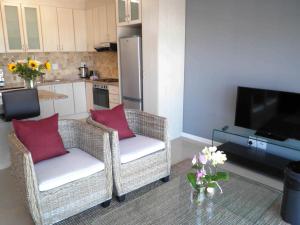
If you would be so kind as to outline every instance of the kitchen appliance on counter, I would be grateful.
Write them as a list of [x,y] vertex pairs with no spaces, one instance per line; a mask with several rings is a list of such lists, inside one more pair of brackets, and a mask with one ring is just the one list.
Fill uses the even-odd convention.
[[138,109],[143,110],[143,89],[142,66],[142,57],[141,59],[142,51],[142,47],[141,43],[142,41],[140,36],[134,36],[132,37],[120,38],[120,55],[121,77],[121,83],[122,101],[126,109],[127,108]]
[[99,79],[98,72],[93,70],[91,70],[90,73],[90,79],[93,80],[98,80]]
[[84,64],[78,68],[79,70],[79,74],[80,78],[89,78],[89,74],[87,65],[85,64]]
[[102,43],[94,49],[98,52],[102,52],[109,51],[117,52],[117,43],[111,42],[106,42]]
[[109,107],[109,94],[108,87],[107,85],[99,84],[93,84],[93,97],[94,109],[108,109]]

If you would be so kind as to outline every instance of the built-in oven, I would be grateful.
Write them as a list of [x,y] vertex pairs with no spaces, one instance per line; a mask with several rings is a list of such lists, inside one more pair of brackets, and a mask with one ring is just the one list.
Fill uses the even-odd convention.
[[93,87],[93,97],[94,109],[108,109],[109,107],[109,93],[107,85],[98,84],[94,84]]

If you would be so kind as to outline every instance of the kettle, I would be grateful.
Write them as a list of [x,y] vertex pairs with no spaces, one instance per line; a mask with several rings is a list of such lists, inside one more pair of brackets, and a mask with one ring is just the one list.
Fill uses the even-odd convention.
[[82,66],[78,68],[79,70],[79,74],[80,78],[89,78],[88,67],[85,65]]

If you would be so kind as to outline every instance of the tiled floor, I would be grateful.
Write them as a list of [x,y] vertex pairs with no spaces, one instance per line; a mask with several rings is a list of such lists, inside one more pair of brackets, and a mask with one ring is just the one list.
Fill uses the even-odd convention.
[[[32,225],[33,223],[30,216],[25,209],[24,205],[20,198],[20,196],[16,189],[8,171],[9,170],[0,170],[0,225]],[[192,158],[193,155],[201,150],[205,145],[197,142],[195,142],[184,138],[180,138],[172,141],[172,164],[179,162],[187,158]],[[226,163],[224,168],[235,173],[242,175],[278,189],[282,190],[282,182],[277,180],[252,171],[230,163]]]

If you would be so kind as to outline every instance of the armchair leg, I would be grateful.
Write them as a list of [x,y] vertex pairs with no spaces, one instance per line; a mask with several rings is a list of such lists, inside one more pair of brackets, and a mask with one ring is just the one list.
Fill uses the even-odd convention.
[[124,202],[126,198],[126,195],[121,195],[123,196],[118,196],[116,197],[118,202]]
[[165,183],[169,181],[170,180],[170,176],[165,176],[167,177],[161,178],[161,181]]
[[111,198],[110,200],[108,200],[102,203],[101,204],[102,207],[105,208],[109,207],[111,202]]

